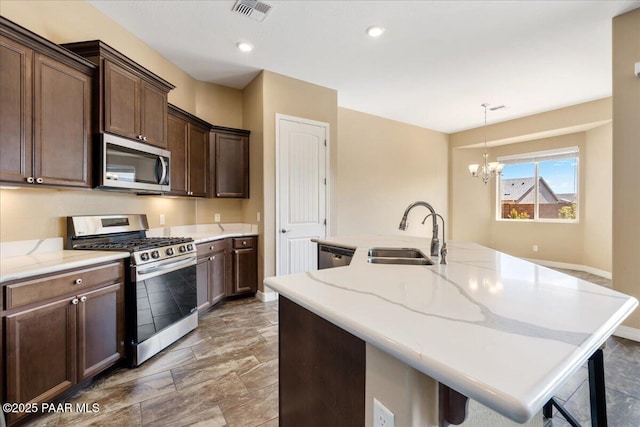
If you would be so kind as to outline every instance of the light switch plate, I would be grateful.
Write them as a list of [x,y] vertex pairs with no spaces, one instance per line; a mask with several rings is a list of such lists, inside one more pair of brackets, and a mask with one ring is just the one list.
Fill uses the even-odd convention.
[[219,223],[221,219],[219,213],[214,213],[214,222]]

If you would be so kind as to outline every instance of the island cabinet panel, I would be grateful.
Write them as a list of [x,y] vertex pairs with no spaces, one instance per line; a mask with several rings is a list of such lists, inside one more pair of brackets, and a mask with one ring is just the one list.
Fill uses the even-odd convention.
[[[6,378],[6,388],[3,394],[3,401],[21,403],[51,402],[62,393],[111,366],[124,357],[125,326],[124,299],[124,266],[122,260],[86,268],[78,269],[2,285],[3,319],[3,355],[4,365],[0,365],[1,378]],[[29,414],[15,413],[8,416],[9,425]]]
[[73,54],[13,23],[0,16],[0,144],[0,181],[17,184],[71,187],[90,187],[90,156],[92,96],[92,89],[96,67],[88,61]]
[[281,427],[298,426],[343,426],[348,427],[365,425],[365,394],[366,348],[365,342],[280,295],[279,302],[279,420]]
[[170,195],[179,195],[199,197],[206,197],[208,193],[208,179],[207,174],[209,161],[208,156],[209,146],[209,124],[181,109],[169,104],[168,117],[168,148],[171,153],[171,188]]
[[100,78],[94,90],[100,96],[96,106],[97,113],[95,117],[99,131],[112,133],[163,148],[167,148],[167,127],[168,93],[174,86],[103,42],[98,40],[62,44],[62,46],[90,60],[100,67]]
[[224,198],[249,198],[249,132],[237,129],[215,128],[211,135],[212,145],[212,149],[210,153],[211,177],[211,186],[210,193],[213,197]]

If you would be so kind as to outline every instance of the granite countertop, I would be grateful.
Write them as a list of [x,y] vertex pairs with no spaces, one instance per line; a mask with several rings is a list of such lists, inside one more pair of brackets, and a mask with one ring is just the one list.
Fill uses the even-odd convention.
[[[65,270],[93,265],[114,260],[127,258],[131,255],[125,251],[63,250],[63,238],[43,239],[0,243],[0,284],[6,282],[44,274],[54,273]],[[236,223],[238,224],[203,224],[150,229],[146,233],[148,237],[192,237],[196,244],[229,237],[238,237],[258,235],[257,225]]]
[[598,349],[638,304],[635,298],[470,242],[448,242],[448,265],[421,266],[371,264],[366,261],[369,247],[399,247],[418,248],[428,255],[430,239],[406,236],[355,236],[321,239],[317,242],[357,249],[349,266],[284,276],[267,278],[264,284],[284,296],[429,376],[517,422],[525,422],[538,412],[560,385]]

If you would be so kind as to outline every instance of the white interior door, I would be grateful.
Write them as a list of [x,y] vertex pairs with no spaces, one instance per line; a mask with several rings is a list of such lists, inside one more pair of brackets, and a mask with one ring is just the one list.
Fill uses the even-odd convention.
[[327,150],[328,124],[278,115],[277,120],[278,161],[277,168],[278,183],[277,200],[278,212],[277,233],[278,237],[277,254],[278,275],[303,272],[317,269],[317,245],[311,242],[311,238],[326,237],[327,199],[328,186],[327,179]]

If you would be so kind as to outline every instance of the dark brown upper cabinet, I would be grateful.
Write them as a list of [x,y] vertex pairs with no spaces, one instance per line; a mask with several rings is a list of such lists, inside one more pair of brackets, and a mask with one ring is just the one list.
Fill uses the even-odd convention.
[[95,117],[96,125],[100,132],[107,132],[134,139],[163,148],[167,148],[167,129],[168,93],[174,86],[101,41],[100,40],[64,44],[62,46],[88,59],[100,67],[99,77],[95,90],[99,100]]
[[210,165],[211,170],[210,189],[210,196],[220,198],[249,198],[249,139],[250,131],[213,126],[211,134]]
[[209,130],[211,125],[200,119],[173,105],[169,105],[168,124],[168,149],[171,153],[171,190],[169,194],[202,197],[207,197],[208,183],[207,170],[208,172]]
[[95,65],[0,16],[0,182],[69,187],[90,187],[91,110],[93,76],[97,73]]

